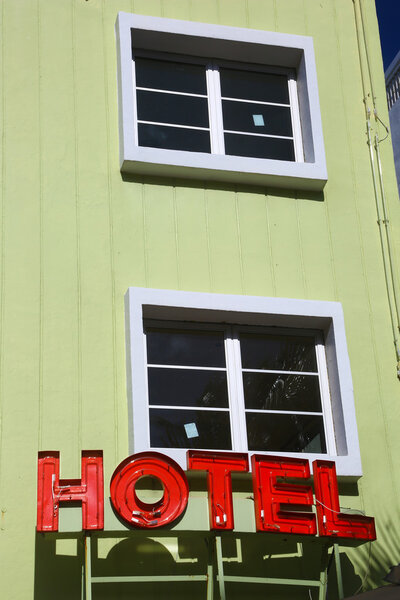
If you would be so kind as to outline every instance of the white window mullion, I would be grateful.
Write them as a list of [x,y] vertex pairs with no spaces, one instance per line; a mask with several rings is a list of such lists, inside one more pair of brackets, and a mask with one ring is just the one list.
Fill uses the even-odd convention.
[[328,455],[336,455],[337,452],[335,440],[335,435],[329,384],[325,350],[321,335],[316,338],[316,354],[319,377],[321,398],[322,409],[325,433],[327,452]]
[[234,394],[230,400],[231,413],[234,431],[232,434],[235,442],[234,447],[235,451],[248,452],[247,435],[244,399],[243,382],[239,337],[237,328],[232,326],[230,328],[229,349],[229,358],[228,379],[234,392]]
[[133,108],[134,130],[134,142],[135,146],[139,146],[138,139],[138,118],[137,114],[136,87],[136,73],[135,62],[134,57],[131,62],[132,64],[132,84],[133,82],[132,92],[134,97],[133,100]]
[[295,158],[296,162],[304,162],[304,153],[302,140],[302,136],[299,106],[297,88],[297,82],[294,76],[288,76],[288,83],[292,124],[294,141]]
[[211,154],[225,154],[223,130],[223,123],[220,79],[218,65],[208,64],[206,68],[206,74],[208,97],[209,118],[210,124],[211,150]]
[[240,411],[238,405],[238,392],[239,394],[236,369],[234,347],[234,341],[232,333],[233,328],[229,326],[226,330],[225,337],[225,350],[227,374],[228,395],[229,401],[230,420],[232,441],[232,450],[237,452],[244,450],[241,444],[241,439],[239,423],[240,417]]
[[144,380],[146,393],[142,403],[143,409],[146,413],[147,417],[142,429],[141,434],[146,441],[144,448],[151,448],[150,433],[150,412],[149,389],[148,377],[147,354],[147,337],[144,329],[142,335],[143,342],[145,361],[145,373]]

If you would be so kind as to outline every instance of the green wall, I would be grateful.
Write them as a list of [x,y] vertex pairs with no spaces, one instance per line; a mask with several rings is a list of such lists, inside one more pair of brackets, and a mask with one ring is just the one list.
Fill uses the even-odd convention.
[[[390,565],[400,561],[399,522],[400,473],[396,470],[400,447],[400,400],[368,150],[353,0],[1,0],[2,221],[0,277],[0,420],[0,581],[8,599],[34,598],[36,481],[37,450],[60,449],[63,477],[80,476],[80,449],[103,448],[105,457],[105,481],[128,452],[124,317],[123,296],[129,286],[340,301],[343,305],[352,371],[364,476],[358,484],[359,496],[344,488],[343,505],[361,508],[377,518],[378,541],[373,544],[367,581],[377,584]],[[117,11],[122,11],[313,36],[314,40],[329,183],[322,194],[147,178],[123,179],[119,170],[115,22]],[[377,103],[382,121],[388,122],[374,1],[362,0]],[[400,215],[390,139],[381,144],[397,274],[400,239]],[[368,568],[368,547],[349,553],[357,572],[363,578]],[[53,598],[52,592],[45,596],[37,589],[35,598]]]

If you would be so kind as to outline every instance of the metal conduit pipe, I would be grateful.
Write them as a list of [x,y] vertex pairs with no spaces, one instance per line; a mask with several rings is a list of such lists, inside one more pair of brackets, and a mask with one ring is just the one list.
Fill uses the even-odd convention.
[[370,119],[368,119],[367,124],[368,144],[370,152],[370,159],[373,183],[376,208],[377,214],[379,233],[383,263],[386,289],[387,293],[393,338],[397,361],[397,374],[400,378],[400,351],[398,339],[398,324],[396,328],[390,287],[388,273],[387,259],[385,250],[384,233],[383,235],[382,225],[383,221],[379,204],[379,200],[377,186],[377,182],[372,140],[371,133],[371,126]]
[[[360,0],[352,0],[354,9],[356,33],[358,46],[363,96],[366,114],[366,124],[372,176],[376,209],[384,271],[385,283],[397,363],[397,375],[400,380],[400,351],[398,337],[400,329],[400,306],[394,272],[389,224],[383,179],[382,166],[379,148],[380,139],[376,133],[375,138],[375,143],[372,142],[371,112],[372,108],[376,123],[381,122],[387,131],[389,130],[382,122],[378,115],[369,55],[366,39],[363,12]],[[370,93],[368,92],[367,79],[363,62],[363,54],[362,47],[364,48],[365,60],[367,67]],[[377,158],[379,186],[378,190],[374,154],[374,149]],[[383,220],[381,214],[381,202],[382,204]],[[369,103],[373,104],[371,109]]]
[[[384,219],[383,219],[387,240],[387,246],[390,270],[390,274],[396,311],[397,323],[398,330],[400,331],[400,304],[398,296],[397,287],[395,278],[393,265],[391,235],[389,226],[389,222],[387,210],[386,197],[383,180],[383,173],[379,145],[383,140],[379,140],[379,137],[376,133],[375,138],[375,148],[378,165],[378,172]],[[365,28],[362,5],[359,0],[360,4],[360,12],[361,22],[365,47],[365,52],[371,89],[375,120],[381,123],[385,129],[387,134],[385,140],[389,134],[389,128],[383,123],[379,117],[376,104],[376,97],[374,91],[373,79],[371,70],[368,47],[366,41]]]
[[391,236],[387,211],[386,199],[386,195],[383,180],[382,166],[379,145],[380,142],[377,133],[375,139],[375,149],[377,157],[379,179],[382,201],[384,223],[387,239],[388,253],[390,269],[390,274],[393,287],[394,300],[395,304],[398,328],[400,329],[400,312],[399,308],[400,306],[395,279],[391,246]]
[[[359,29],[358,24],[359,17],[358,16],[360,9],[358,2],[356,0],[352,0],[353,4],[355,19],[355,25],[357,42],[359,59],[361,76],[361,80],[363,92],[363,101],[367,112],[367,103],[368,99],[365,82],[366,79],[364,71],[364,67],[362,59],[361,42]],[[368,118],[368,112],[367,115]]]
[[374,91],[373,79],[372,74],[368,50],[365,33],[365,23],[363,13],[362,3],[361,0],[357,0],[358,6],[359,4],[359,9],[360,19],[363,37],[365,50],[365,54],[369,78],[370,86],[372,97],[372,101],[375,109],[376,97]]

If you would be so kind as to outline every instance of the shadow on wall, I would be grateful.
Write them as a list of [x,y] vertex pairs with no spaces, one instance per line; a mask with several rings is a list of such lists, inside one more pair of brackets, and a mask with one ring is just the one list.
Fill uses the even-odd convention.
[[[385,577],[389,575],[392,567],[400,563],[400,520],[397,514],[393,515],[381,517],[377,520],[377,540],[363,545],[350,551],[350,559],[342,548],[340,556],[344,590],[344,598],[352,597],[374,588],[385,586]],[[333,560],[330,571],[327,600],[337,600],[337,593],[333,581],[336,581],[336,574],[335,563]],[[392,583],[389,576],[388,581]],[[359,573],[358,577],[355,572]]]
[[121,174],[123,182],[132,183],[136,183],[148,185],[154,185],[186,189],[190,188],[195,189],[199,189],[232,192],[248,194],[262,195],[305,200],[320,202],[324,202],[324,195],[323,191],[292,190],[285,188],[276,188],[252,185],[233,184],[208,180],[197,180],[177,178],[170,178],[142,175],[135,175],[123,173]]
[[[149,577],[149,582],[93,584],[93,600],[125,600],[136,598],[143,600],[159,600],[164,598],[206,600],[206,581],[155,582],[152,577],[158,575],[203,575],[207,574],[208,543],[214,544],[213,537],[209,541],[201,535],[176,537],[161,537],[161,532],[150,538],[144,536],[142,532],[132,532],[129,538],[113,539],[92,536],[92,576],[116,576],[139,575]],[[224,574],[230,576],[288,578],[302,580],[319,580],[321,562],[329,565],[328,584],[328,599],[334,600],[338,598],[334,560],[330,560],[332,550],[316,539],[302,543],[283,536],[249,534],[241,536],[226,534],[222,539]],[[68,600],[81,598],[81,587],[83,556],[83,538],[75,539],[38,533],[36,543],[35,600]],[[307,586],[267,585],[252,583],[226,582],[226,600],[241,600],[251,595],[252,599],[297,600],[318,600],[318,588]],[[346,554],[341,554],[341,561],[347,590],[354,592],[362,584]],[[214,598],[219,599],[217,579],[214,575]]]
[[[371,546],[367,545],[360,550],[360,572],[365,572],[365,576],[363,577],[365,589],[384,585],[384,579],[389,573],[392,567],[400,563],[400,516],[396,511],[393,515],[386,514],[377,520],[377,539]],[[351,595],[352,589],[346,590],[347,595]]]

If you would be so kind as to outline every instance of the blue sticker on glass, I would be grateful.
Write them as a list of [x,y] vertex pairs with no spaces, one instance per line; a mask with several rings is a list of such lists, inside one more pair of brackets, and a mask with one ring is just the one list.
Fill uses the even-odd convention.
[[195,423],[187,423],[189,424],[184,424],[185,431],[188,439],[189,438],[199,437],[198,431]]
[[265,126],[264,119],[262,114],[253,114],[253,121],[255,126]]

